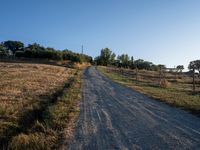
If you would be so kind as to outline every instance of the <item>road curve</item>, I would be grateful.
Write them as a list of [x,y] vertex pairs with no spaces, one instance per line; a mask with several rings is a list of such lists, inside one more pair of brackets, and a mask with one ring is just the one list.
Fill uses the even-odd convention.
[[81,103],[81,111],[78,120],[74,136],[69,147],[70,150],[124,150],[145,149],[143,150],[172,149],[180,150],[189,149],[196,150],[200,149],[200,119],[180,109],[171,107],[163,103],[150,98],[131,89],[123,86],[112,81],[106,77],[101,73],[97,71],[95,67],[91,67],[85,70],[83,78],[83,99]]

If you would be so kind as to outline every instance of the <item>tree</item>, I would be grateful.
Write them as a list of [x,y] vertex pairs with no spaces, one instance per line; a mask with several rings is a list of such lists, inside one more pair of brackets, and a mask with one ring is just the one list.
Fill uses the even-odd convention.
[[45,48],[39,44],[35,43],[31,44],[29,44],[26,48],[27,50],[38,51],[42,51],[43,50],[44,52]]
[[111,53],[113,52],[108,48],[105,48],[101,50],[100,56],[96,57],[94,61],[95,63],[95,64],[99,65],[103,65],[106,66],[110,64],[115,65],[116,61],[115,62],[115,57],[116,57],[115,53]]
[[199,73],[200,75],[200,60],[195,60],[195,63],[196,69]]
[[118,60],[119,60],[122,66],[122,67],[127,68],[129,67],[130,58],[129,58],[128,54],[123,54],[120,56],[118,56]]
[[110,63],[111,55],[112,57],[112,52],[109,48],[105,48],[101,50],[100,58],[103,64],[101,64],[106,66]]
[[115,60],[116,54],[114,53],[112,53],[110,57],[110,64],[114,65],[115,64]]
[[94,58],[94,63],[97,65],[101,65],[102,63],[100,57],[101,56],[98,56]]
[[22,42],[18,41],[5,41],[4,43],[3,41],[3,45],[8,49],[6,50],[11,50],[14,55],[15,55],[16,51],[20,50],[21,52],[24,48],[24,44]]
[[177,72],[182,72],[184,70],[184,66],[182,65],[178,65],[176,68]]
[[151,65],[151,70],[154,71],[158,71],[159,70],[159,66],[154,64]]
[[197,70],[200,75],[200,60],[194,60],[196,61],[191,61],[189,64],[188,68],[191,72],[192,71],[193,75],[192,79],[193,77],[193,92],[195,92],[195,71]]
[[[35,43],[31,44],[29,44],[25,49],[25,54],[26,52],[25,56],[29,58],[46,58],[51,59],[50,56],[51,58],[51,53],[50,49],[49,51],[45,48],[39,44]],[[55,51],[54,49],[53,51]]]
[[162,71],[166,70],[166,66],[161,64],[158,65],[160,71],[161,69]]
[[189,70],[193,70],[194,69],[198,71],[200,74],[200,60],[194,60],[196,61],[191,61],[188,67]]
[[0,45],[0,58],[8,56],[8,52],[6,48],[4,46],[2,42]]
[[148,61],[144,61],[142,65],[142,68],[146,70],[150,70],[152,65],[153,65],[153,63]]
[[139,59],[134,62],[134,63],[136,67],[135,68],[137,67],[139,69],[151,70],[151,68],[153,65],[153,63],[148,61],[144,61],[143,59]]
[[131,57],[130,64],[130,68],[133,69],[134,67],[134,59],[132,55]]

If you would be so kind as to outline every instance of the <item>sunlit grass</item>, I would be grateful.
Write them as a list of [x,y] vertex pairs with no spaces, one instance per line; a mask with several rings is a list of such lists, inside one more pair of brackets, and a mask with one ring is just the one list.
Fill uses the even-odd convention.
[[99,70],[107,76],[113,80],[119,83],[135,89],[135,90],[147,95],[148,96],[167,103],[171,105],[176,107],[180,107],[184,109],[188,110],[198,115],[200,114],[200,95],[196,94],[197,95],[192,94],[192,92],[188,91],[189,92],[182,90],[182,87],[179,87],[183,84],[170,84],[170,86],[166,88],[162,88],[155,84],[149,83],[148,81],[148,83],[142,80],[136,81],[135,78],[131,77],[126,77],[123,75],[121,73],[112,71],[105,67],[98,67]]
[[[0,93],[1,97],[0,102],[0,149],[9,147],[11,149],[56,149],[59,145],[61,139],[65,133],[65,128],[68,128],[68,124],[75,119],[79,111],[77,103],[80,101],[80,86],[81,70],[63,67],[45,65],[29,64],[7,63],[1,63],[0,78]],[[73,126],[70,126],[69,129],[72,130]]]

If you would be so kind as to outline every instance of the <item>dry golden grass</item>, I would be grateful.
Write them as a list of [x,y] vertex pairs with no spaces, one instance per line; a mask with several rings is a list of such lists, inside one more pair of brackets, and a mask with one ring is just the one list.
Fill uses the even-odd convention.
[[[154,71],[140,70],[138,72],[138,82],[146,83],[147,84],[153,86],[159,86],[177,89],[177,90],[181,90],[185,92],[192,92],[192,77],[189,76],[183,73],[175,73],[165,72],[162,77],[162,81],[161,79],[160,81],[159,72]],[[130,79],[135,80],[136,80],[136,70],[126,69],[113,68],[111,67],[108,68],[104,67],[100,67],[107,69],[108,72],[114,72],[122,75]],[[200,79],[196,78],[196,90],[199,91],[200,91],[200,85],[199,87]]]
[[73,75],[74,70],[62,67],[52,66],[46,65],[30,64],[0,63],[0,111],[1,109],[0,117],[6,118],[13,117],[20,113],[22,109],[25,109],[30,106],[31,103],[42,100],[47,96],[64,85],[68,78]]
[[[169,73],[165,73],[165,78],[161,80],[162,84],[160,81],[159,74],[160,73],[151,71],[140,70],[138,74],[138,80],[136,80],[135,71],[136,70],[123,69],[123,71],[117,68],[102,67],[98,67],[99,70],[103,72],[107,76],[115,81],[132,88],[136,90],[149,96],[167,103],[173,106],[182,108],[188,110],[196,115],[200,115],[200,87],[198,83],[196,88],[196,93],[195,95],[192,91],[192,78],[185,74],[180,74],[176,77],[175,74]],[[196,79],[199,84],[200,83],[200,79]]]
[[[0,137],[12,136],[13,133],[8,133],[7,129],[15,128],[17,129],[19,125],[19,118],[23,116],[25,111],[26,112],[29,110],[33,110],[43,101],[47,103],[52,95],[61,89],[62,89],[65,84],[69,82],[69,81],[74,75],[77,69],[68,69],[70,68],[56,66],[39,64],[14,63],[6,63],[0,62]],[[0,144],[2,144],[3,141],[0,141]]]

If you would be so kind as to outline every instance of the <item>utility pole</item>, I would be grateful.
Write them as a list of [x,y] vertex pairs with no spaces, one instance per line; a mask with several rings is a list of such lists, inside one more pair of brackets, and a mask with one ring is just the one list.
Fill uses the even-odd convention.
[[82,47],[82,56],[84,52],[83,51],[83,44]]

